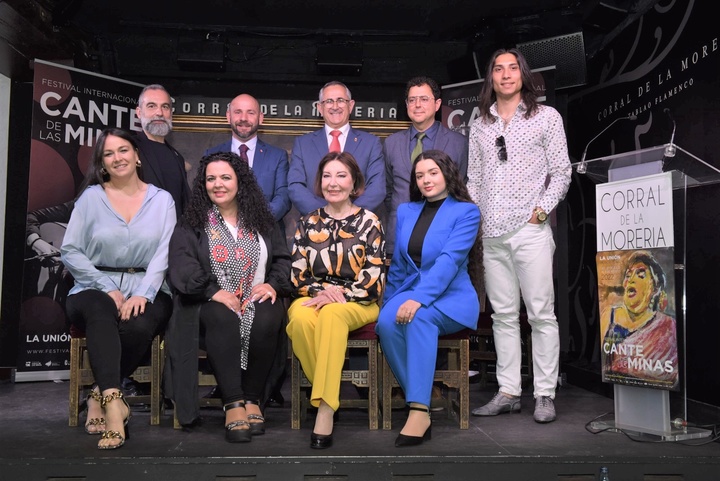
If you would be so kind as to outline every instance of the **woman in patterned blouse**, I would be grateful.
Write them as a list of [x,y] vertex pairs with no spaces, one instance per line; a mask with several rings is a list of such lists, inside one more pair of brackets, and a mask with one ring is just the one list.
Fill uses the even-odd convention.
[[170,383],[169,395],[174,401],[178,421],[183,425],[195,425],[199,416],[198,396],[197,353],[201,338],[222,395],[225,414],[225,437],[228,442],[250,442],[251,436],[265,433],[264,420],[260,408],[260,399],[274,359],[277,342],[286,315],[282,297],[287,297],[293,292],[289,280],[290,258],[287,242],[278,225],[248,164],[234,153],[222,152],[202,157],[194,183],[191,200],[170,240],[168,278],[175,294],[172,318],[166,336],[168,359],[165,368]]
[[321,195],[329,202],[326,206],[304,216],[298,221],[292,253],[291,279],[297,290],[298,297],[289,307],[287,333],[291,340],[295,356],[299,359],[306,377],[312,383],[311,402],[318,410],[310,446],[317,449],[329,448],[332,444],[333,414],[338,409],[341,375],[349,332],[376,321],[379,311],[378,303],[384,286],[384,233],[379,218],[373,213],[352,203],[364,190],[364,177],[352,155],[346,152],[331,152],[320,161],[314,187],[317,195]]

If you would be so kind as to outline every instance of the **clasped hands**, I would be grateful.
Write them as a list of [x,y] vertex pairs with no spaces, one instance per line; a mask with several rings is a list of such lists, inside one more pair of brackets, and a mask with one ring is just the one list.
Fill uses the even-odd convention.
[[302,303],[303,306],[309,307],[313,307],[317,310],[328,304],[335,303],[346,303],[346,301],[344,289],[338,286],[330,286],[318,292],[314,297]]
[[[239,314],[243,308],[241,297],[238,296],[228,291],[221,289],[213,295],[211,299],[224,305],[232,311]],[[273,304],[275,303],[277,296],[275,289],[268,283],[255,285],[251,291],[249,301],[262,303],[266,300],[270,299]]]
[[421,307],[421,303],[418,302],[411,299],[409,299],[399,306],[396,316],[396,324],[407,324],[411,322],[417,310]]
[[108,294],[114,301],[118,311],[119,315],[121,321],[129,321],[131,316],[134,317],[144,314],[146,303],[147,305],[147,298],[140,296],[132,296],[126,299],[120,290],[109,291]]

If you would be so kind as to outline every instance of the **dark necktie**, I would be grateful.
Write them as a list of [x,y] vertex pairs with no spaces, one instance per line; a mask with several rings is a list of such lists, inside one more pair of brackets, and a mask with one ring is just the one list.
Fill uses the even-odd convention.
[[423,151],[423,147],[422,140],[426,135],[426,133],[422,132],[420,132],[416,134],[417,141],[415,146],[412,151],[410,161],[411,159],[411,164]]
[[330,133],[333,138],[330,145],[329,150],[329,152],[341,152],[341,148],[339,140],[339,135],[340,137],[341,133],[339,130],[334,130],[330,132]]
[[249,163],[249,161],[247,153],[249,149],[246,144],[241,144],[239,148],[240,155],[241,159],[245,161],[247,163]]

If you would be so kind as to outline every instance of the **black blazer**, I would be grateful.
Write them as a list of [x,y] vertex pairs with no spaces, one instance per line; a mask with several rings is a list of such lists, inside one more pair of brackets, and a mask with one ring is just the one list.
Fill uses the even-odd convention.
[[[198,229],[178,224],[170,240],[167,278],[173,293],[173,312],[165,334],[165,341],[167,360],[164,370],[164,383],[166,395],[174,401],[178,420],[183,425],[191,425],[199,416],[198,375],[199,323],[199,307],[221,289],[211,269],[209,254],[209,243],[203,228]],[[262,236],[268,251],[265,279],[277,292],[279,303],[281,297],[289,297],[294,290],[290,280],[291,258],[286,239],[276,222],[271,236]]]

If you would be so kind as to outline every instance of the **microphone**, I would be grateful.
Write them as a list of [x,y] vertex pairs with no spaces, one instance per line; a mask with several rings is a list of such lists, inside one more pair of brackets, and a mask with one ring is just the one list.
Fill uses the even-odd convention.
[[625,117],[619,117],[613,121],[588,142],[583,152],[580,162],[576,168],[576,172],[580,174],[585,174],[587,171],[587,165],[585,161],[587,153],[588,148],[592,142],[605,132],[616,123],[621,120],[636,120],[637,116],[632,114]]
[[665,147],[664,156],[670,158],[674,157],[676,154],[676,147],[673,142],[674,142],[674,138],[676,129],[676,123],[673,117],[669,108],[664,108],[663,112],[668,115],[673,124],[673,128],[671,136],[670,143]]

